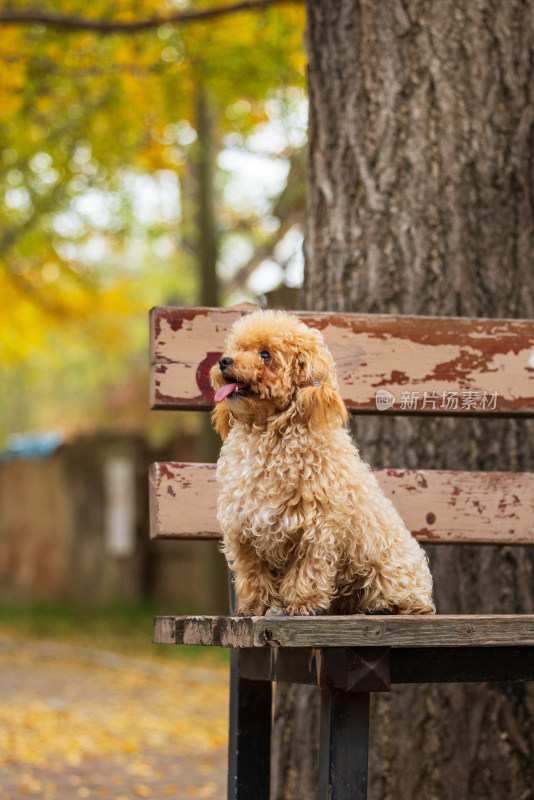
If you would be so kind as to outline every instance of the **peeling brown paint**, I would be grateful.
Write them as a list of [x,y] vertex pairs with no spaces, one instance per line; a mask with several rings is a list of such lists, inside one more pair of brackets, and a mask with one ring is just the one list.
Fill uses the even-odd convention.
[[[534,414],[534,370],[527,365],[534,345],[534,322],[523,320],[474,320],[458,318],[400,317],[385,315],[365,315],[313,314],[301,312],[297,315],[323,332],[337,363],[342,394],[349,408],[357,411],[377,413],[375,398],[377,388],[385,388],[395,395],[395,407],[379,413],[472,414]],[[153,310],[151,317],[152,394],[154,408],[208,407],[213,402],[208,376],[210,357],[215,361],[222,351],[225,337],[233,322],[248,311],[241,309],[174,309],[162,308]],[[498,391],[496,408],[452,409],[426,407],[413,409],[401,408],[402,392],[429,393],[460,392],[469,390],[480,393]]]
[[169,464],[164,462],[161,462],[155,465],[156,469],[156,477],[158,481],[164,478],[170,480],[174,480],[175,476],[174,472],[171,468]]
[[[434,470],[389,470],[374,470],[383,490],[394,502],[409,529],[420,541],[480,543],[534,544],[534,474],[453,472]],[[216,517],[217,487],[214,464],[172,463],[157,465],[151,489],[151,505],[154,510],[152,535],[164,538],[220,538],[220,531]],[[167,489],[173,487],[174,495]]]
[[198,366],[196,373],[196,382],[203,397],[209,398],[209,399],[213,404],[213,390],[210,379],[210,369],[218,362],[222,355],[222,351],[212,352],[207,353],[206,357]]
[[389,375],[385,376],[380,380],[372,384],[376,388],[380,388],[386,386],[390,386],[393,384],[400,386],[402,386],[410,383],[410,378],[405,372],[401,372],[397,370],[393,370]]
[[440,534],[425,527],[424,527],[412,532],[413,536],[419,540],[425,542],[442,542],[444,538]]

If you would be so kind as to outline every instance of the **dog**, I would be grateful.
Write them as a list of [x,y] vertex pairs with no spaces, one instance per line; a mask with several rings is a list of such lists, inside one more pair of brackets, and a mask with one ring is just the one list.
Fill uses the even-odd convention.
[[425,553],[409,532],[391,502],[385,497],[368,465],[362,461],[347,429],[348,412],[340,395],[333,359],[320,333],[286,311],[255,311],[238,319],[229,333],[224,354],[209,372],[215,394],[213,425],[224,441],[216,469],[219,486],[218,517],[223,534],[223,550],[233,574],[240,605],[237,616],[260,616],[267,612],[294,615],[378,613],[421,614],[434,613],[431,576]]

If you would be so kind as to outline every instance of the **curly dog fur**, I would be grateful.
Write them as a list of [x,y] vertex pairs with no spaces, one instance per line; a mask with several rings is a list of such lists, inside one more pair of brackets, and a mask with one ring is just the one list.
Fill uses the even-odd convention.
[[241,603],[238,615],[261,615],[274,605],[289,615],[390,612],[405,614],[433,613],[432,582],[425,553],[407,529],[391,502],[385,497],[369,467],[361,459],[345,426],[349,415],[340,396],[333,359],[319,331],[310,328],[293,315],[280,311],[257,311],[238,319],[228,337],[224,356],[211,370],[212,385],[217,390],[213,422],[224,441],[217,469],[219,485],[218,516],[223,533],[223,549],[235,577],[235,588]]

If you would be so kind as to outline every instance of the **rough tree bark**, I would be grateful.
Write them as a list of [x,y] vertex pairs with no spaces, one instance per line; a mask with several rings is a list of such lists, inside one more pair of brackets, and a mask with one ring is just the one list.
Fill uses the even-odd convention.
[[[466,3],[443,0],[307,0],[310,113],[306,266],[303,308],[441,315],[531,317],[533,309],[534,169],[534,1],[482,0]],[[534,798],[534,688],[526,684],[396,687],[389,697],[376,699],[371,750],[371,799],[376,800],[493,800]],[[356,435],[365,459],[377,466],[459,469],[530,470],[534,467],[533,425],[528,422],[418,419],[386,417],[356,420]],[[429,547],[439,612],[534,612],[534,555],[522,548]],[[279,686],[275,721],[277,773],[271,797],[279,800],[316,798],[316,775],[297,773],[317,763],[313,719],[294,702],[295,689]]]

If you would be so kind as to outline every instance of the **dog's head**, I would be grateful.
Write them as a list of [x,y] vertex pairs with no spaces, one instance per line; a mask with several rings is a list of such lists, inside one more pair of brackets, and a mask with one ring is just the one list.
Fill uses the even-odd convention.
[[257,311],[242,317],[234,324],[226,343],[224,355],[212,368],[210,375],[215,394],[216,407],[213,414],[214,426],[223,438],[228,434],[231,416],[238,420],[261,424],[292,407],[301,418],[315,425],[331,426],[346,422],[347,412],[339,392],[333,359],[319,331],[308,327],[296,317],[283,311]]

